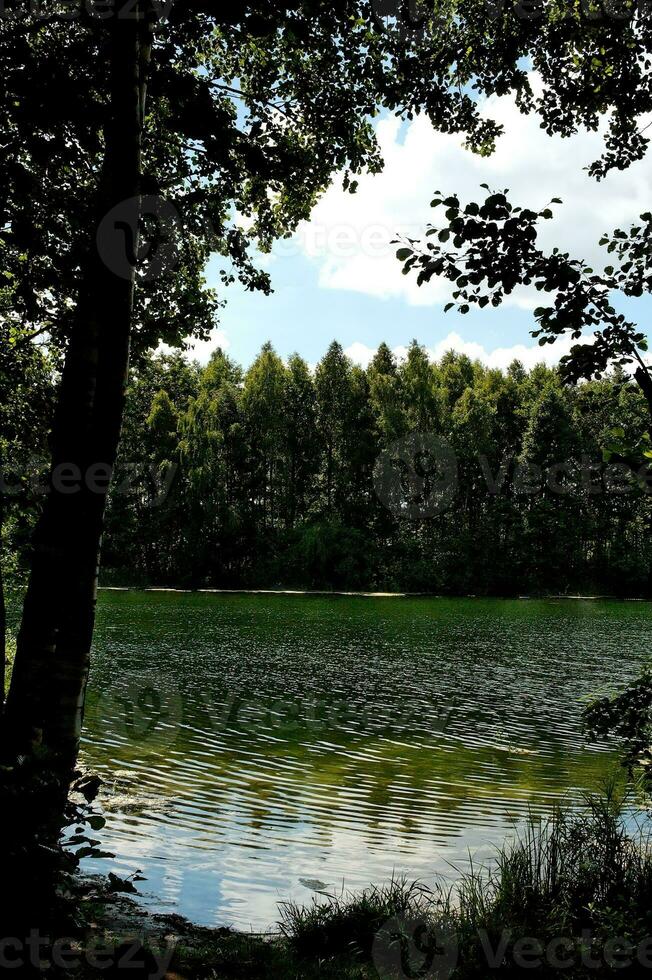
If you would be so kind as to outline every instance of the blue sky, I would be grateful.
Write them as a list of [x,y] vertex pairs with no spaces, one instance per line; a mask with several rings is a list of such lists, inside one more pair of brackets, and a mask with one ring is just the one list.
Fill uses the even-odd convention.
[[[495,366],[506,366],[516,355],[530,365],[543,358],[552,363],[569,347],[564,341],[542,351],[530,336],[533,308],[541,302],[535,291],[522,290],[498,310],[475,311],[464,317],[442,311],[449,296],[448,284],[437,282],[419,290],[413,277],[403,277],[392,242],[398,232],[419,236],[432,215],[429,205],[435,191],[458,192],[462,200],[480,199],[482,181],[497,189],[509,188],[513,201],[541,209],[555,196],[564,199],[553,221],[546,222],[542,242],[548,249],[555,244],[599,268],[607,262],[598,242],[602,233],[633,223],[652,197],[652,173],[646,160],[597,184],[583,169],[601,153],[601,135],[584,132],[566,140],[543,133],[535,117],[522,117],[510,99],[490,99],[481,110],[502,122],[506,130],[492,158],[478,158],[462,147],[460,137],[435,133],[423,117],[405,125],[392,117],[382,117],[376,127],[386,165],[382,175],[362,177],[355,197],[344,193],[337,179],[317,204],[310,219],[290,242],[281,242],[262,262],[271,275],[275,293],[268,297],[231,287],[220,325],[210,343],[196,346],[195,355],[205,362],[214,346],[223,345],[238,362],[248,365],[266,340],[271,340],[278,352],[285,357],[297,350],[312,365],[322,356],[331,340],[337,339],[356,362],[364,364],[383,339],[399,354],[414,336],[436,357],[454,347]],[[626,311],[638,317],[643,326],[651,320],[652,300],[628,303]],[[217,259],[208,267],[208,281],[217,283]]]
[[533,345],[527,333],[532,326],[532,318],[528,311],[512,307],[497,310],[473,312],[463,317],[452,311],[444,315],[442,303],[432,306],[410,306],[401,298],[383,299],[346,289],[336,290],[319,286],[319,266],[304,256],[280,259],[271,269],[274,292],[269,298],[233,287],[221,319],[230,355],[243,364],[249,364],[266,340],[271,340],[277,351],[285,358],[297,350],[310,364],[319,360],[332,340],[336,338],[346,349],[358,344],[374,349],[384,339],[393,349],[405,346],[415,337],[429,348],[433,348],[453,332],[490,350],[520,344]]

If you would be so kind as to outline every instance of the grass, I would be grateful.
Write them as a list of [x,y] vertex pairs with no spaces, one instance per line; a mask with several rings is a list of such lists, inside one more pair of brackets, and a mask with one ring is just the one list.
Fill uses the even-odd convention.
[[[115,949],[130,935],[138,934],[152,954],[174,945],[171,975],[189,980],[423,980],[479,980],[537,977],[549,980],[652,976],[652,944],[639,946],[652,935],[652,847],[643,826],[629,831],[625,822],[632,812],[628,802],[612,788],[605,796],[590,798],[581,810],[559,810],[547,822],[530,821],[521,834],[498,851],[491,867],[471,867],[453,888],[398,879],[356,894],[324,895],[305,908],[289,902],[281,906],[280,932],[267,935],[242,934],[228,929],[203,929],[175,916],[147,916],[129,897],[80,878],[74,906],[90,927],[81,948],[101,938]],[[93,969],[74,974],[80,980],[101,975]],[[638,962],[641,948],[647,956],[647,970]]]
[[391,919],[400,921],[408,933],[423,923],[438,924],[450,916],[450,893],[439,890],[433,890],[418,882],[409,882],[403,878],[398,878],[383,886],[375,886],[357,895],[329,896],[326,902],[314,901],[308,908],[287,902],[281,905],[281,933],[291,949],[301,959],[317,957],[323,961],[343,955],[359,962],[371,961],[377,936]]
[[647,834],[641,827],[630,834],[624,825],[627,802],[612,789],[606,795],[589,799],[582,811],[560,811],[544,824],[531,821],[521,835],[498,852],[493,868],[471,868],[453,889],[442,886],[429,887],[401,880],[361,893],[315,901],[307,909],[289,903],[282,907],[281,931],[285,942],[300,963],[354,963],[374,968],[373,976],[390,980],[412,976],[458,980],[484,980],[488,976],[585,977],[640,976],[639,944],[652,935],[652,852]]

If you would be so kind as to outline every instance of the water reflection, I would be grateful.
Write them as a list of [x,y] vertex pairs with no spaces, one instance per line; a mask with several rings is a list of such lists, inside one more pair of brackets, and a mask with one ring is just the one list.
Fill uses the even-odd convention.
[[584,743],[578,726],[582,697],[634,674],[645,657],[652,617],[647,605],[614,603],[516,602],[102,593],[84,748],[85,760],[106,775],[109,791],[103,800],[109,817],[102,844],[117,853],[110,867],[122,874],[144,869],[150,898],[203,922],[263,928],[275,921],[277,901],[289,897],[310,900],[310,880],[353,889],[403,870],[416,878],[453,873],[449,862],[463,862],[469,850],[486,854],[526,812],[545,813],[560,796],[598,785],[611,763],[610,755]]

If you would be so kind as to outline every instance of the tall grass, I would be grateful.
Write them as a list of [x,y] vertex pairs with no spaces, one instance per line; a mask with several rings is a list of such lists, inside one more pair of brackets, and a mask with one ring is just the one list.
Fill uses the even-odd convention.
[[[280,925],[287,942],[300,959],[347,957],[359,963],[372,963],[375,941],[389,919],[401,921],[399,941],[423,952],[431,938],[433,949],[441,936],[454,933],[456,948],[455,963],[445,963],[440,974],[423,956],[408,969],[403,956],[401,969],[380,976],[452,977],[461,980],[484,980],[489,976],[601,977],[641,975],[639,962],[635,962],[615,968],[613,950],[629,950],[631,960],[641,941],[652,935],[652,849],[645,823],[627,829],[628,800],[611,787],[604,795],[587,799],[582,810],[560,810],[544,823],[531,820],[521,832],[498,852],[492,867],[470,867],[453,889],[443,885],[427,886],[398,879],[383,887],[374,887],[358,895],[344,895],[314,902],[307,908],[285,903]],[[523,967],[523,940],[532,940],[530,951],[540,948],[542,955],[539,965]],[[559,965],[549,950],[564,950],[563,965]]]
[[375,886],[357,895],[328,896],[325,901],[314,900],[310,906],[305,907],[292,903],[282,903],[281,908],[282,918],[280,924],[281,931],[294,951],[301,957],[314,957],[325,958],[344,955],[365,961],[370,958],[375,937],[390,919],[400,918],[407,929],[423,922],[438,922],[446,917],[450,904],[449,894],[442,890],[433,890],[418,882],[409,883],[406,878],[397,878],[383,886]]

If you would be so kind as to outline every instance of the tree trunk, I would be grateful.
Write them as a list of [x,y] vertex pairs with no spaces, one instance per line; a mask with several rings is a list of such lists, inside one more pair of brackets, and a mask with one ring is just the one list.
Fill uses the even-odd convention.
[[[17,644],[16,658],[6,710],[7,732],[18,747],[36,739],[72,760],[75,756],[80,736],[94,622],[101,536],[109,480],[116,458],[127,380],[136,258],[135,254],[125,275],[115,274],[102,260],[94,228],[83,289],[78,302],[74,328],[67,350],[53,432],[50,489],[34,538],[31,571]],[[137,5],[138,19],[114,16],[110,22],[110,110],[105,132],[105,156],[98,189],[97,224],[116,206],[140,197],[142,130],[147,70],[151,45],[151,18],[143,15],[144,0]],[[138,230],[132,230],[138,254]]]
[[646,369],[642,367],[638,367],[634,373],[634,377],[640,388],[647,402],[650,415],[650,419],[649,432],[652,437],[652,374],[650,368]]
[[[635,372],[634,376],[646,399],[649,408],[650,418],[649,433],[652,438],[652,376],[649,369],[645,369],[639,366]],[[648,570],[648,576],[645,599],[652,601],[652,565]]]
[[[5,688],[6,678],[6,658],[7,654],[6,641],[7,626],[6,621],[6,610],[2,564],[2,535],[4,520],[4,502],[1,488],[0,490],[0,722],[4,713]],[[2,458],[0,455],[0,477],[2,474]]]

